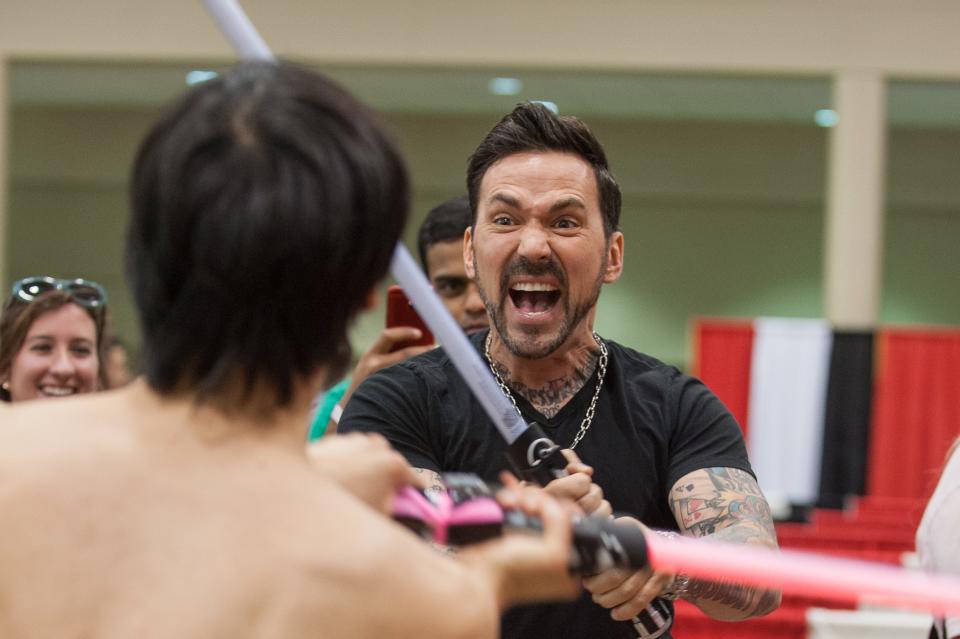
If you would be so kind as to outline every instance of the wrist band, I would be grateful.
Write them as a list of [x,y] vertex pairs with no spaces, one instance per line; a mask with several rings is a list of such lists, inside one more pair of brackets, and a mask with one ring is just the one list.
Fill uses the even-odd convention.
[[673,601],[687,594],[690,580],[690,576],[683,573],[677,573],[670,584],[665,591],[660,594],[659,597],[669,601]]
[[[690,576],[684,573],[676,573],[671,582],[659,596],[662,600],[673,601],[685,595],[688,591]],[[681,536],[678,532],[663,530],[653,530],[656,534],[669,539],[677,538]]]
[[339,402],[332,407],[330,416],[330,420],[339,425],[339,422],[343,412],[343,409]]

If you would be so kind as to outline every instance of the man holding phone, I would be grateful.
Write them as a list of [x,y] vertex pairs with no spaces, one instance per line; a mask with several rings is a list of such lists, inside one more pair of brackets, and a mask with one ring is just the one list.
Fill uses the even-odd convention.
[[[467,275],[463,257],[463,236],[472,223],[472,213],[467,196],[460,196],[443,202],[429,211],[418,232],[418,251],[424,270],[434,289],[452,316],[469,335],[488,328],[488,316],[476,285]],[[311,424],[309,439],[314,440],[335,429],[343,408],[356,388],[370,375],[377,371],[429,350],[431,345],[409,345],[422,337],[421,324],[393,323],[388,307],[387,325],[378,338],[361,357],[352,375],[329,390],[324,396]],[[396,303],[388,298],[388,305],[404,302],[401,290]]]
[[421,226],[418,236],[418,248],[421,262],[433,288],[453,317],[469,335],[488,328],[489,322],[483,301],[473,280],[467,276],[463,255],[463,244],[464,232],[472,225],[472,213],[468,198],[462,195],[442,203],[431,210]]

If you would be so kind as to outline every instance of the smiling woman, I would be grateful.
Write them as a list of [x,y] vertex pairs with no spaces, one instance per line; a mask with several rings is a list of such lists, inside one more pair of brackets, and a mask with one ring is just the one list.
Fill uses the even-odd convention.
[[0,316],[0,400],[11,402],[42,398],[61,397],[100,390],[107,387],[101,349],[106,318],[106,293],[97,283],[81,280],[59,280],[43,277],[20,280],[15,284]]

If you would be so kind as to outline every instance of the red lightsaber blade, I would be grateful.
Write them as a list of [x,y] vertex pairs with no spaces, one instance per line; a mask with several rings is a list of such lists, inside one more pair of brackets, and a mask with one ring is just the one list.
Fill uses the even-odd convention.
[[708,539],[666,538],[659,535],[647,535],[647,548],[650,564],[658,570],[682,572],[699,579],[737,583],[781,590],[785,593],[812,596],[846,602],[861,602],[926,611],[939,615],[960,615],[960,579],[945,575],[925,573],[877,563],[840,558],[786,549],[776,550],[755,546],[728,544]]

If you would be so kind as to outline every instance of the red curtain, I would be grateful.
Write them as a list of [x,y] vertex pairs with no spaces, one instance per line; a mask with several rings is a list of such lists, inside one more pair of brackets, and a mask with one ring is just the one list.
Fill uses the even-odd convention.
[[879,332],[868,473],[868,494],[885,497],[907,497],[925,499],[931,494],[943,464],[948,447],[960,432],[960,329],[925,330],[890,329]]
[[692,373],[701,379],[723,401],[740,425],[746,438],[748,428],[748,413],[751,361],[754,335],[752,321],[713,319],[697,319],[693,325],[694,347],[694,360]]

